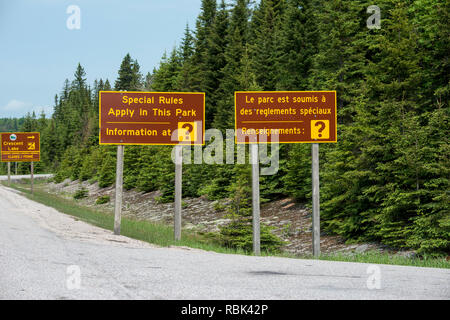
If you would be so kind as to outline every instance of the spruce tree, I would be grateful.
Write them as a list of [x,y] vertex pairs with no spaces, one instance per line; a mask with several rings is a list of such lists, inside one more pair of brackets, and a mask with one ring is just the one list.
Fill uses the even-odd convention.
[[219,98],[217,112],[214,119],[214,126],[219,129],[233,128],[234,124],[234,92],[240,90],[239,81],[236,76],[241,73],[241,62],[248,39],[249,25],[248,21],[251,13],[249,7],[249,0],[237,0],[235,5],[232,11],[229,28],[227,35],[227,39],[228,45],[224,53],[226,64],[223,70],[224,78],[220,85],[218,96]]
[[132,60],[129,52],[122,61],[118,74],[118,78],[115,83],[115,90],[137,91],[141,90],[142,86],[142,76],[140,73],[140,67],[137,60]]
[[282,22],[278,32],[277,43],[275,44],[276,56],[276,74],[275,74],[277,90],[313,90],[313,87],[309,85],[309,77],[313,58],[317,51],[318,41],[317,23],[314,14],[314,0],[288,0],[286,3],[286,8],[281,18]]
[[229,25],[229,14],[224,0],[221,0],[220,6],[215,16],[214,22],[212,26],[212,30],[208,42],[207,51],[205,57],[205,72],[204,76],[203,89],[206,93],[208,101],[208,107],[206,111],[206,127],[208,128],[212,126],[215,114],[217,113],[218,103],[220,96],[219,87],[224,78],[223,68],[226,66],[225,52],[228,42],[227,32]]
[[285,1],[279,0],[262,0],[257,10],[255,10],[252,20],[252,30],[255,38],[252,41],[252,64],[256,77],[257,82],[265,91],[276,89],[277,76],[279,72],[277,65],[279,51],[277,50],[278,44],[281,40],[280,38],[281,20],[285,7]]
[[198,67],[193,64],[194,46],[193,48],[194,39],[192,35],[188,25],[186,25],[184,37],[181,44],[179,51],[180,62],[181,66],[178,77],[177,82],[177,91],[195,91],[200,90],[197,79],[195,78],[197,71]]

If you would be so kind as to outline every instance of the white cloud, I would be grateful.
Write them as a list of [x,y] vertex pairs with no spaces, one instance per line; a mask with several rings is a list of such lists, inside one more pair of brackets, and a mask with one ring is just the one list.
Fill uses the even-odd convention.
[[34,112],[38,117],[43,109],[47,117],[51,116],[53,109],[52,107],[37,106],[33,106],[33,104],[28,102],[20,101],[21,100],[12,99],[5,105],[0,107],[0,118],[21,117],[26,116],[27,112]]
[[11,111],[16,112],[18,111],[27,109],[33,105],[30,103],[25,102],[13,99],[14,100],[10,100],[6,105],[1,108],[2,111]]

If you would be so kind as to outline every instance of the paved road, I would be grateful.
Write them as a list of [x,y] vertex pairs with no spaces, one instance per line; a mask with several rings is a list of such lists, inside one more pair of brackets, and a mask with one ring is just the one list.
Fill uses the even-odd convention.
[[[26,175],[13,175],[12,173],[11,178],[11,180],[29,179],[31,178],[30,174]],[[34,178],[36,179],[43,178],[49,178],[53,176],[53,174],[34,174]],[[2,181],[8,180],[8,176],[6,175],[0,175],[0,181],[4,180]]]
[[158,248],[135,240],[113,235],[108,231],[91,226],[49,208],[26,199],[16,192],[0,186],[0,299],[450,299],[450,270],[337,262],[219,254],[183,248]]

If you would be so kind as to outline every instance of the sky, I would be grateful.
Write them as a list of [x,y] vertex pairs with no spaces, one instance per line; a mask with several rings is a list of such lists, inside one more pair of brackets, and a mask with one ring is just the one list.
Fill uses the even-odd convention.
[[[43,109],[47,116],[51,115],[54,103],[54,96],[60,93],[65,79],[72,80],[77,64],[81,63],[86,72],[88,84],[92,84],[95,79],[109,79],[113,86],[123,57],[128,53],[139,62],[143,75],[157,67],[164,52],[169,52],[180,43],[187,23],[193,30],[197,16],[200,11],[201,0],[13,0],[0,0],[0,118],[25,116],[27,112],[35,111],[38,116]],[[76,12],[71,10],[74,4],[80,10],[79,28],[68,29],[67,21],[71,27],[76,27]]]

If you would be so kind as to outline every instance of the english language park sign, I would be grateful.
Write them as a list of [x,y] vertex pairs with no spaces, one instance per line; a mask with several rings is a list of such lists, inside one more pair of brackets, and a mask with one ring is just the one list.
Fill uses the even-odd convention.
[[33,162],[40,161],[40,132],[4,132],[0,134],[1,152],[1,162]]
[[100,91],[99,109],[100,135],[99,143],[114,145],[175,145],[179,144],[200,145],[204,144],[205,108],[205,93],[197,93],[133,92],[123,91]]
[[[280,91],[272,92],[268,91],[260,92],[249,91],[251,92],[235,92],[235,115],[236,143],[251,143],[250,136],[256,137],[258,143],[269,143],[273,142],[286,143],[323,143],[337,142],[337,130],[336,91],[290,91],[286,92]],[[279,141],[273,141],[275,136]]]

